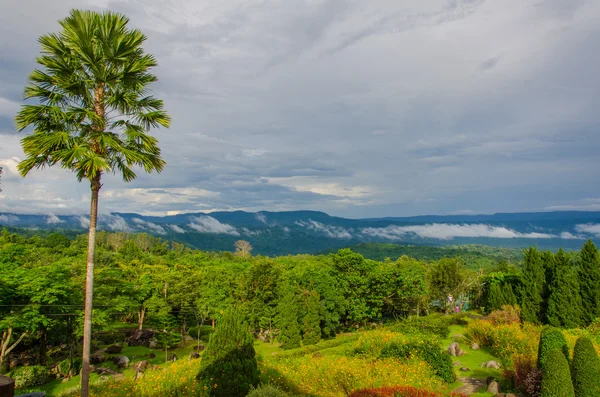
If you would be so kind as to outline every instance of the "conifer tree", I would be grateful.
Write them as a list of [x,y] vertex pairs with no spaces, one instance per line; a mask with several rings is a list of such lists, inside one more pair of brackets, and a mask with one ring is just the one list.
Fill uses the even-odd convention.
[[543,310],[543,296],[545,280],[545,271],[544,266],[540,252],[534,247],[530,247],[525,253],[525,261],[523,269],[523,275],[522,280],[523,284],[522,293],[521,304],[523,320],[527,322],[536,323],[540,323],[544,320],[542,316]]
[[495,283],[490,285],[488,295],[486,309],[488,313],[492,312],[492,311],[500,309],[504,301],[501,288],[498,284]]
[[581,253],[581,266],[579,276],[582,301],[582,319],[584,324],[588,325],[592,323],[595,318],[600,318],[600,254],[594,243],[589,239],[582,248]]
[[321,337],[320,320],[319,311],[320,307],[319,305],[320,297],[316,291],[307,291],[305,295],[305,299],[306,313],[303,320],[303,345],[312,345],[317,343]]
[[259,384],[259,372],[253,344],[253,337],[249,330],[248,326],[243,320],[243,315],[240,311],[230,309],[224,314],[215,331],[211,336],[206,350],[202,358],[201,368],[197,377],[199,381],[207,387],[211,396],[226,397],[245,397],[252,388]]
[[290,349],[300,347],[300,328],[298,322],[298,304],[295,292],[292,286],[283,287],[283,295],[277,307],[276,323],[279,330],[278,340],[282,345],[280,346],[284,349]]
[[517,304],[517,300],[515,295],[511,284],[509,283],[505,283],[502,288],[502,304],[505,305],[513,305],[513,306]]
[[570,259],[562,249],[555,255],[555,268],[552,282],[550,286],[550,296],[548,301],[547,316],[548,323],[556,327],[573,328],[578,327],[581,323],[581,300],[577,268],[571,265]]
[[548,323],[547,314],[548,307],[548,303],[550,296],[550,290],[554,274],[556,264],[554,252],[549,251],[544,251],[541,255],[544,268],[544,272],[545,280],[542,295],[542,322],[546,324]]

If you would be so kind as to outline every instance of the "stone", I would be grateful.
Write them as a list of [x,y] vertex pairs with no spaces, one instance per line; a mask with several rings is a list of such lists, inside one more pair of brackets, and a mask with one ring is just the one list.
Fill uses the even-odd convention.
[[500,364],[496,361],[493,361],[493,360],[486,363],[486,368],[498,369],[500,368]]
[[499,393],[499,383],[495,381],[492,381],[487,387],[487,392],[491,393],[495,395],[495,394]]
[[465,372],[471,371],[470,370],[470,369],[466,367],[462,367],[461,366],[460,371]]
[[148,355],[148,359],[149,358],[151,359],[156,357],[157,356],[153,353],[149,353]]
[[471,346],[471,350],[479,350],[480,348],[479,344],[475,343],[474,342]]
[[62,383],[68,383],[70,380],[70,378],[63,378],[61,382]]
[[495,377],[491,376],[488,376],[486,379],[486,385],[488,385],[493,381],[495,380]]
[[178,358],[176,354],[170,354],[167,359],[167,361],[173,361],[171,362],[177,361]]
[[143,372],[147,369],[148,365],[149,365],[147,361],[143,360],[143,361],[136,362],[132,367],[135,372]]
[[154,336],[154,331],[147,329],[141,330],[135,329],[127,339],[128,345],[131,346],[141,346],[150,347],[150,343]]
[[466,353],[462,350],[457,342],[452,342],[449,346],[447,350],[450,355],[453,356],[461,356],[465,354]]
[[202,344],[200,344],[196,346],[195,345],[193,349],[197,351],[202,351],[206,349],[206,346]]
[[100,375],[111,375],[111,376],[120,374],[119,372],[108,368],[100,367],[96,367],[93,371]]
[[452,364],[455,366],[461,367],[462,365],[463,364],[458,361],[456,361]]
[[117,354],[121,353],[122,348],[120,345],[114,344],[114,345],[109,346],[103,350],[107,353],[110,354]]
[[190,359],[198,359],[200,358],[200,354],[197,352],[191,352],[190,355]]
[[456,334],[452,336],[452,339],[457,340],[461,340],[465,338],[463,334]]
[[98,364],[102,363],[106,360],[105,356],[102,351],[98,351],[90,356],[90,363],[93,364]]
[[121,355],[119,356],[113,357],[112,362],[119,368],[126,368],[129,366],[130,360],[127,356]]
[[153,349],[158,348],[158,344],[157,340],[153,338],[149,342],[148,347]]

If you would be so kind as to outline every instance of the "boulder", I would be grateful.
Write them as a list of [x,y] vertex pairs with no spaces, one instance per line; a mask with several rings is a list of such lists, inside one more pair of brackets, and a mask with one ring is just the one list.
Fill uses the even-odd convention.
[[120,345],[114,344],[114,345],[109,346],[103,350],[107,353],[110,354],[117,354],[121,353],[122,348]]
[[119,372],[108,368],[100,367],[96,367],[93,371],[100,375],[107,375],[114,376],[121,375]]
[[130,360],[127,356],[121,355],[119,356],[113,357],[112,362],[119,368],[126,368],[129,366]]
[[167,361],[169,361],[173,362],[177,360],[178,358],[176,354],[170,354],[167,359]]
[[474,342],[471,346],[471,350],[479,350],[480,348],[479,344],[475,343]]
[[454,364],[452,365],[459,367],[463,366],[461,365],[463,364],[458,361],[456,361],[452,363]]
[[93,364],[98,364],[102,363],[106,360],[105,356],[102,351],[98,351],[90,356],[90,363]]
[[153,349],[158,348],[158,344],[157,340],[153,338],[154,339],[149,340],[148,347]]
[[495,377],[491,376],[488,376],[486,379],[486,385],[488,385],[493,381],[495,380]]
[[157,356],[153,353],[149,353],[148,355],[148,359],[149,358],[151,359],[156,357]]
[[499,394],[499,383],[495,381],[492,381],[487,387],[487,392],[491,393],[495,396],[498,392]]
[[461,366],[460,371],[465,372],[471,371],[470,370],[470,369],[466,367],[462,367]]
[[193,349],[197,351],[202,351],[206,349],[206,346],[202,344],[200,344],[196,346],[195,345]]
[[131,334],[127,339],[129,346],[142,346],[149,347],[151,341],[154,336],[154,331],[146,329],[144,330],[134,330]]
[[494,369],[500,369],[500,364],[496,361],[493,360],[488,362],[482,363],[481,367],[489,368]]
[[135,372],[143,372],[147,369],[149,364],[148,363],[148,362],[144,360],[142,361],[141,361],[134,363],[132,367]]
[[461,356],[465,354],[466,353],[462,350],[457,342],[452,342],[449,346],[447,350],[450,355],[453,356]]
[[189,357],[191,358],[189,359],[198,359],[200,358],[200,354],[197,352],[191,352]]

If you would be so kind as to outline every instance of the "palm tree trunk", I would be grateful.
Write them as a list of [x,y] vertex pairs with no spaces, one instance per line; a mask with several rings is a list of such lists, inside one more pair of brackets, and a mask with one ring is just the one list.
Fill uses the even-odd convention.
[[98,199],[100,187],[100,174],[91,181],[91,196],[90,221],[88,239],[88,249],[86,275],[85,304],[84,311],[84,327],[83,344],[82,367],[81,385],[82,389],[81,397],[88,397],[90,369],[90,354],[92,327],[93,280],[94,276],[94,261],[98,205]]

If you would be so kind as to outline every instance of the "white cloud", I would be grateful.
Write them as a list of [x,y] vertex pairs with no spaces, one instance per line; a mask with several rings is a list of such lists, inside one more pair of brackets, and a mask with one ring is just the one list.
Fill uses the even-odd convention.
[[9,224],[14,223],[19,221],[19,219],[17,216],[8,214],[4,215],[0,214],[0,222]]
[[584,239],[584,237],[575,235],[569,232],[565,232],[567,231],[560,233],[560,238],[563,239],[569,240]]
[[260,235],[263,233],[259,230],[251,230],[247,228],[241,228],[240,230],[243,234],[251,236],[255,236]]
[[132,222],[142,229],[151,231],[152,232],[163,235],[167,233],[166,232],[165,229],[161,226],[151,222],[143,220],[139,218],[134,218],[133,217]]
[[118,215],[114,215],[110,215],[102,216],[103,223],[105,223],[110,230],[115,231],[132,232],[133,230],[130,226],[125,219]]
[[589,223],[587,224],[579,224],[575,226],[575,230],[580,233],[584,233],[593,235],[597,237],[600,237],[600,224],[594,223]]
[[181,234],[186,233],[186,231],[182,228],[180,226],[168,224],[170,225],[166,225],[175,232]]
[[80,226],[85,229],[89,228],[90,222],[89,218],[84,216],[79,216],[78,219],[80,223]]
[[393,240],[398,240],[406,237],[409,235],[415,235],[422,238],[428,238],[444,240],[450,240],[456,237],[466,237],[509,238],[521,238],[544,239],[558,237],[554,235],[543,233],[521,233],[505,227],[493,226],[485,224],[445,224],[436,223],[432,224],[404,226],[391,225],[381,228],[365,228],[360,232],[365,235]]
[[57,216],[53,214],[49,214],[47,218],[47,224],[57,224],[65,222],[57,217]]
[[193,229],[203,233],[224,234],[228,234],[238,236],[241,234],[236,230],[236,228],[228,224],[222,223],[216,219],[212,217],[208,216],[201,216],[197,217],[190,217],[191,222],[187,226]]
[[256,219],[261,222],[267,225],[268,225],[266,217],[266,215],[262,213],[259,212],[255,214]]
[[308,220],[307,222],[303,221],[297,221],[296,224],[311,230],[323,233],[329,237],[333,238],[346,239],[350,239],[354,236],[347,230],[341,227],[336,226],[328,225],[312,220]]

